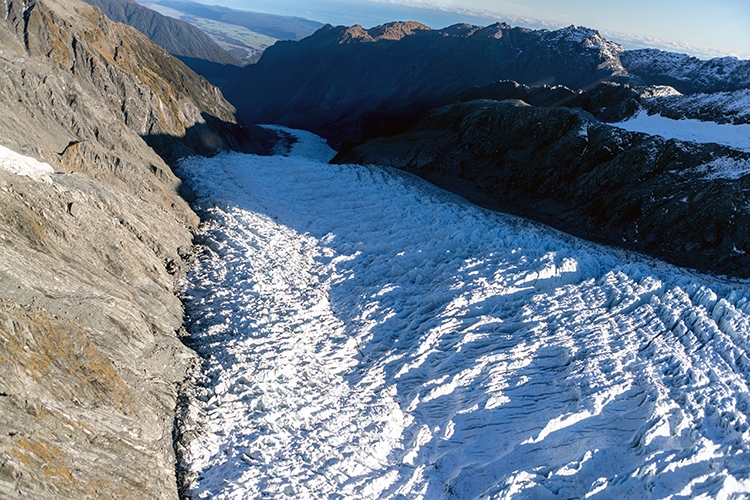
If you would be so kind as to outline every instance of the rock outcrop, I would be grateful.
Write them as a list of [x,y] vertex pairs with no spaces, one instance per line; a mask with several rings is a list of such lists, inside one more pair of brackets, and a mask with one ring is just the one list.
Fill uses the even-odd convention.
[[3,3],[0,24],[0,439],[0,498],[177,498],[172,437],[177,384],[182,381],[195,359],[177,337],[182,324],[182,305],[174,293],[174,282],[191,250],[193,228],[199,220],[179,194],[180,183],[164,159],[192,153],[209,153],[233,145],[259,153],[265,151],[267,137],[243,130],[220,92],[133,28],[111,22],[98,9],[74,0],[36,0]]
[[736,91],[704,94],[683,95],[676,92],[673,94],[651,99],[642,99],[641,104],[651,114],[656,114],[676,120],[685,119],[694,119],[722,124],[732,124],[737,125],[750,124],[750,88]]
[[617,129],[599,121],[582,109],[538,107],[517,100],[500,102],[484,100],[438,108],[405,134],[368,141],[362,144],[348,143],[333,161],[339,163],[379,164],[407,170],[484,206],[538,220],[578,236],[650,254],[686,267],[750,278],[750,154],[713,144],[686,143]]

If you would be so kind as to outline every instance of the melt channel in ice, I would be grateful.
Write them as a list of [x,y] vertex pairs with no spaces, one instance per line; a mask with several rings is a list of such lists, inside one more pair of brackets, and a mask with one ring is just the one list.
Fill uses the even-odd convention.
[[203,375],[189,413],[197,423],[186,460],[193,498],[642,498],[726,498],[750,490],[750,410],[748,344],[750,309],[748,283],[710,278],[605,247],[590,244],[518,218],[485,211],[405,173],[373,166],[329,165],[330,150],[314,135],[291,131],[300,139],[288,156],[261,157],[234,153],[183,161],[180,172],[198,196],[197,207],[206,222],[199,236],[206,246],[184,287],[193,345],[204,358]]

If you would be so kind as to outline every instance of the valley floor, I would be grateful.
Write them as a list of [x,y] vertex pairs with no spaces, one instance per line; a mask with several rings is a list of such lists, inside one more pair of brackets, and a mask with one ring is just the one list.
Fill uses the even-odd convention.
[[198,194],[197,208],[206,222],[201,237],[206,246],[185,287],[193,345],[206,361],[190,411],[200,433],[191,443],[186,465],[193,473],[193,498],[478,498],[727,498],[737,492],[750,492],[749,375],[750,295],[747,282],[725,282],[612,249],[590,244],[520,219],[483,210],[407,174],[376,167],[327,165],[332,154],[317,137],[294,131],[301,138],[288,156],[262,157],[234,154],[184,160],[180,173]]

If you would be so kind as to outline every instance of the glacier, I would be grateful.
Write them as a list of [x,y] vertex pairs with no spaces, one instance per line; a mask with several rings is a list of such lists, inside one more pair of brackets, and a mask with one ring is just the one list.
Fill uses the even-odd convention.
[[191,344],[204,360],[188,410],[193,427],[186,460],[192,498],[674,498],[728,498],[750,492],[749,376],[750,282],[703,275],[628,252],[589,243],[520,218],[484,210],[408,174],[380,167],[326,164],[334,154],[321,139],[305,132],[286,130],[299,139],[286,155],[263,157],[233,153],[183,160],[178,172],[197,195],[195,207],[205,221],[197,237],[204,248],[183,286]]

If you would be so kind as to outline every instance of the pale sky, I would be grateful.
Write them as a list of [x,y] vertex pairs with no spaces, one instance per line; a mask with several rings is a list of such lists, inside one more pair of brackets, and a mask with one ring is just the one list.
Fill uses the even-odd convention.
[[667,50],[692,53],[704,57],[726,55],[734,55],[746,59],[750,58],[750,0],[637,0],[619,1],[597,0],[528,0],[522,1],[486,0],[200,0],[203,4],[220,4],[239,9],[297,16],[333,24],[360,24],[367,27],[395,20],[416,20],[437,28],[460,22],[487,24],[500,20],[515,26],[556,28],[573,24],[599,30],[606,37],[622,43],[629,48],[653,46]]
[[618,1],[596,0],[568,0],[564,1],[542,0],[529,0],[521,2],[494,0],[445,1],[449,5],[483,9],[559,22],[567,25],[572,24],[583,25],[603,31],[621,32],[641,36],[648,36],[662,39],[725,50],[729,52],[750,54],[750,0],[638,0]]

